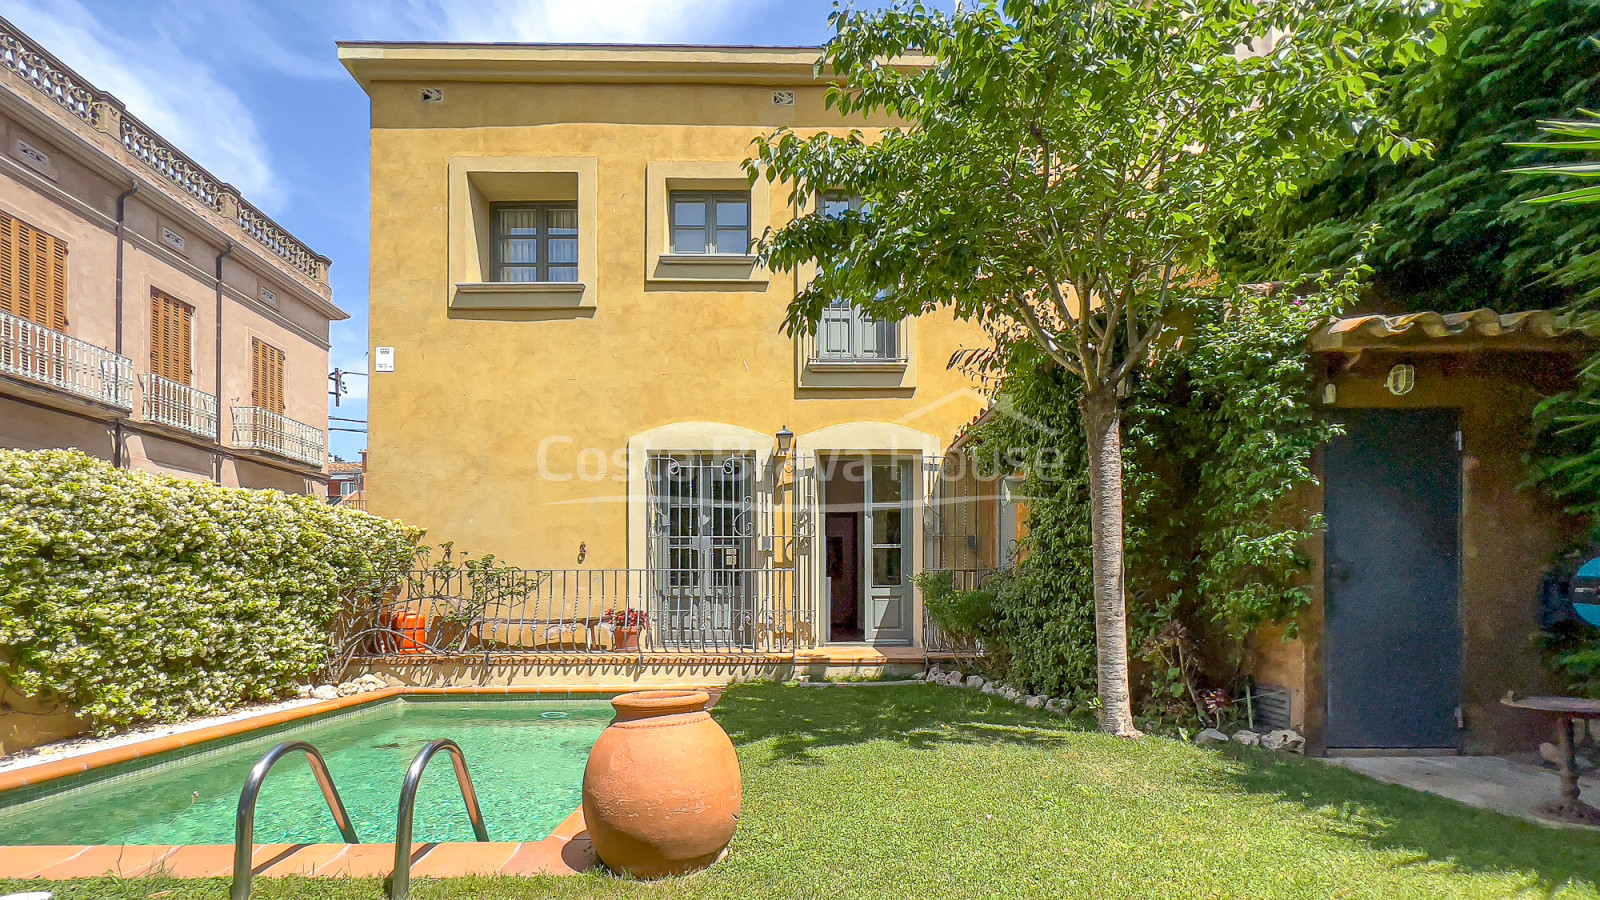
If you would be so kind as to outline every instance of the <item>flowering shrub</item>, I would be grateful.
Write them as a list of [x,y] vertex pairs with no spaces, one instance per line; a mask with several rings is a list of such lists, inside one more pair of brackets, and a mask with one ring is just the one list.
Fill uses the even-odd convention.
[[628,609],[610,609],[603,613],[601,621],[604,625],[621,628],[648,628],[649,618],[647,613],[640,609],[630,608]]
[[227,710],[245,701],[280,698],[318,670],[330,655],[330,625],[342,606],[394,593],[411,565],[422,530],[358,511],[335,508],[315,497],[233,488],[113,467],[77,451],[0,451],[0,656],[7,682],[24,694],[69,705],[98,730],[142,720],[167,721]]

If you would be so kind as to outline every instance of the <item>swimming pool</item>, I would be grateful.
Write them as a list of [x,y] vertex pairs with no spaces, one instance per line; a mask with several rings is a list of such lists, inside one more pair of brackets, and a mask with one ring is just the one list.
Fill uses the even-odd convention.
[[[395,837],[396,806],[406,768],[428,740],[455,739],[465,753],[492,841],[535,841],[544,838],[580,804],[582,775],[589,751],[614,714],[606,700],[480,700],[397,698],[312,720],[90,772],[36,789],[0,793],[0,844],[232,844],[239,795],[250,769],[271,747],[284,740],[307,740],[321,750],[362,842],[392,842]],[[342,842],[303,755],[282,759],[268,776],[260,796],[255,826],[255,843]],[[430,766],[417,796],[416,843],[474,840],[448,756],[440,756]]]

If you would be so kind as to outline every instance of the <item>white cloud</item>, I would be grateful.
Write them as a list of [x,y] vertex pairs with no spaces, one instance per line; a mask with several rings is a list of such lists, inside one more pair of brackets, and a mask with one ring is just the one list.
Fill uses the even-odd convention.
[[494,3],[462,2],[458,0],[403,0],[393,4],[361,3],[351,11],[360,37],[371,39],[483,42],[644,42],[707,41],[727,28],[747,4],[732,0],[502,0]]
[[134,115],[221,179],[231,183],[252,201],[272,213],[285,199],[255,119],[238,94],[226,85],[209,66],[189,55],[162,34],[131,34],[108,29],[77,0],[19,0],[6,3],[5,15],[36,41],[102,90],[117,96]]

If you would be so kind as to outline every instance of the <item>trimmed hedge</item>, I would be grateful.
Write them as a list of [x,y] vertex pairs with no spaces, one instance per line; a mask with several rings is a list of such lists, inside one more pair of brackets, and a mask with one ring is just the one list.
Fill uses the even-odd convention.
[[76,451],[0,451],[0,653],[6,681],[21,693],[69,706],[99,731],[138,721],[169,721],[225,711],[243,702],[283,697],[323,666],[330,653],[329,629],[342,605],[384,596],[401,586],[423,531],[361,512],[334,508],[319,498],[264,490],[247,490],[116,468]]

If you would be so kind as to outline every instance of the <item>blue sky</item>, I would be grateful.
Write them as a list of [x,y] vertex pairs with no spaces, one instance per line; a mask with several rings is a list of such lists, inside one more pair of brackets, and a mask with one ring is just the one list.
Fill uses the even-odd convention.
[[[368,287],[368,112],[365,95],[336,61],[335,40],[402,40],[818,44],[828,36],[829,0],[349,0],[0,0],[0,13],[99,87],[120,97],[130,110],[333,262],[334,299],[352,318],[334,325],[331,365],[365,373]],[[351,393],[334,415],[365,419],[365,378],[350,378]],[[366,436],[334,432],[330,450],[352,460],[365,445]]]

